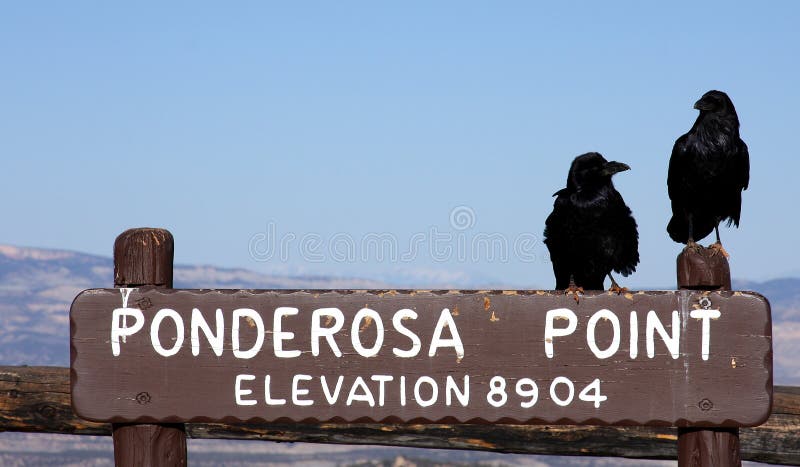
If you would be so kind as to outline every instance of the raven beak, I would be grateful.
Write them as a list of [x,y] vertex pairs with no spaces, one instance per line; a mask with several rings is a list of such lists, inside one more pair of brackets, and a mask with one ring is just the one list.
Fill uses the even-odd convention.
[[694,109],[704,111],[712,110],[712,106],[706,100],[705,102],[702,98],[696,102],[693,107]]
[[630,170],[630,168],[627,164],[615,161],[608,161],[604,166],[603,171],[602,171],[604,175],[613,175],[617,173],[625,171]]

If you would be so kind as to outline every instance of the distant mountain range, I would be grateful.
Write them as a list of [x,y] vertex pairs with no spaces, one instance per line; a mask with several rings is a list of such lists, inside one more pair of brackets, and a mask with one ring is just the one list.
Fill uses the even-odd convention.
[[[0,364],[56,365],[69,366],[69,328],[68,311],[73,298],[83,289],[111,287],[113,283],[113,259],[70,251],[0,245],[0,358]],[[174,269],[174,287],[179,288],[255,288],[259,289],[344,288],[383,288],[407,281],[407,271],[392,284],[363,279],[308,275],[296,276],[265,275],[242,269],[219,268],[211,266],[195,266],[177,265]],[[756,291],[766,296],[772,304],[776,384],[800,385],[800,362],[793,357],[800,352],[800,278],[788,278],[759,282],[734,281],[735,289]]]

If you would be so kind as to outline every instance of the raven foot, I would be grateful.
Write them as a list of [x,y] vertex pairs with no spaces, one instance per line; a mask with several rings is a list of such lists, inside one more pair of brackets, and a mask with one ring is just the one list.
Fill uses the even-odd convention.
[[684,249],[684,251],[688,250],[692,250],[694,252],[699,254],[703,249],[701,245],[697,243],[693,240],[689,240],[686,245]]
[[726,251],[720,242],[716,242],[710,245],[709,244],[709,248],[713,250],[712,255],[717,255],[715,254],[721,253],[726,259],[730,258],[730,254]]
[[619,295],[625,292],[627,292],[630,290],[626,287],[622,287],[614,281],[612,280],[611,286],[610,287],[608,291],[613,293],[614,292],[615,292]]
[[574,301],[575,300],[577,304],[578,302],[579,304],[579,294],[583,294],[585,290],[581,287],[576,286],[574,283],[570,283],[569,287],[564,291],[564,295],[573,294]]

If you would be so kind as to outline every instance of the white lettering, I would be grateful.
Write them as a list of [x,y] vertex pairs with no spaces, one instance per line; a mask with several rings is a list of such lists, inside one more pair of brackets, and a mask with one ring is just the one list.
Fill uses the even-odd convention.
[[224,327],[223,315],[222,310],[218,308],[215,313],[216,327],[216,333],[212,332],[210,327],[199,309],[193,307],[191,321],[191,348],[193,356],[198,356],[200,350],[199,331],[202,330],[212,350],[217,356],[221,356],[223,351]]
[[385,383],[393,380],[394,378],[393,376],[385,375],[371,375],[371,380],[379,382],[379,391],[378,406],[384,406],[385,402]]
[[[434,357],[438,348],[445,347],[453,347],[456,352],[457,358],[461,359],[464,355],[464,348],[454,321],[449,309],[444,308],[441,313],[435,328],[428,355]],[[452,338],[450,339],[442,339],[441,334],[445,328],[449,328]]]
[[421,349],[421,342],[418,336],[403,325],[402,321],[405,319],[417,319],[417,313],[410,309],[401,309],[394,314],[392,321],[394,327],[397,331],[410,339],[412,343],[411,349],[405,350],[397,348],[393,348],[393,354],[402,358],[411,358],[417,356]]
[[[417,402],[421,407],[427,407],[433,405],[436,401],[438,397],[438,386],[433,378],[426,376],[424,376],[417,379],[414,388],[414,395]],[[431,397],[427,400],[422,397],[420,393],[420,389],[423,382],[431,387]]]
[[635,359],[638,355],[638,317],[636,311],[631,311],[630,316],[630,331],[629,350],[630,358]]
[[[576,330],[577,324],[577,318],[574,312],[566,308],[560,308],[547,311],[546,315],[545,334],[544,339],[545,353],[548,358],[553,358],[554,353],[553,348],[553,338],[566,336],[571,334]],[[554,321],[557,319],[566,319],[568,322],[566,328],[554,328]]]
[[297,315],[299,311],[297,308],[291,307],[279,307],[274,311],[273,322],[273,346],[275,356],[281,358],[291,358],[301,356],[301,351],[296,349],[294,350],[283,350],[283,340],[291,340],[295,338],[294,332],[282,331],[282,321],[283,317]]
[[609,398],[605,395],[601,394],[600,389],[600,379],[595,379],[581,391],[579,395],[579,399],[583,401],[589,402],[593,402],[595,408],[599,408],[602,402],[606,401]]
[[455,380],[452,376],[448,375],[446,379],[446,405],[450,407],[452,400],[452,396],[455,395],[461,405],[465,407],[469,404],[469,375],[464,375],[463,385],[463,389],[459,390]]
[[[120,336],[124,343],[127,336],[131,336],[141,330],[144,324],[144,317],[140,309],[123,307],[114,309],[112,313],[111,340],[112,354],[115,357],[120,355]],[[126,316],[131,316],[135,318],[135,323],[131,326],[126,326]]]
[[[233,310],[232,323],[232,346],[234,357],[242,359],[249,359],[254,357],[261,349],[264,339],[264,326],[263,321],[259,313],[252,309],[244,308]],[[240,350],[240,322],[242,318],[246,318],[250,327],[255,327],[256,335],[256,340],[252,347],[248,350]]]
[[[351,388],[346,404],[349,406],[355,401],[367,402],[370,407],[374,407],[375,403],[374,398],[372,394],[362,377],[358,376],[356,379]],[[362,394],[357,394],[356,392],[358,388],[362,388],[363,392]]]
[[267,405],[286,405],[286,399],[272,399],[271,394],[271,390],[270,386],[271,382],[271,376],[266,374],[265,379],[265,401]]
[[337,379],[337,382],[333,394],[331,394],[330,389],[327,383],[325,376],[321,376],[321,383],[324,394],[329,405],[335,404],[338,399],[344,378],[341,374]]
[[[343,313],[337,308],[323,308],[315,310],[312,314],[311,335],[312,356],[319,356],[319,341],[320,337],[324,337],[336,357],[341,357],[342,353],[339,349],[333,337],[336,333],[342,329],[344,320]],[[334,321],[333,327],[322,327],[321,316],[330,316]]]
[[[535,381],[529,378],[522,378],[516,382],[516,393],[520,396],[529,398],[529,400],[521,402],[520,406],[524,408],[531,408],[537,403],[539,394],[538,387]],[[530,389],[525,389],[526,386]]]
[[702,327],[701,331],[702,335],[701,346],[701,350],[702,360],[708,360],[710,351],[710,319],[716,319],[720,318],[721,314],[720,310],[714,309],[698,309],[690,311],[690,317],[693,318],[702,320]]
[[300,374],[294,376],[292,382],[292,401],[294,405],[301,406],[308,406],[313,405],[313,400],[300,399],[299,396],[307,395],[309,392],[309,390],[305,388],[299,388],[299,383],[301,380],[306,381],[313,379],[310,375],[304,375]]
[[680,327],[680,320],[678,311],[672,311],[672,336],[669,336],[664,326],[659,319],[654,310],[648,311],[646,330],[646,341],[647,353],[649,358],[654,358],[655,354],[654,332],[657,331],[666,345],[673,359],[677,359],[679,355]]
[[[565,406],[569,405],[572,401],[574,397],[574,386],[573,382],[569,379],[565,377],[561,376],[554,379],[550,387],[550,392],[551,400],[560,406]],[[560,384],[565,384],[568,388],[568,395],[566,399],[561,399],[556,393],[556,387]]]
[[[605,359],[614,355],[620,347],[620,324],[619,320],[614,313],[607,309],[601,309],[592,315],[587,326],[587,342],[589,347],[596,357],[600,359]],[[597,322],[602,319],[612,322],[613,334],[612,342],[608,348],[604,350],[600,350],[597,345],[595,333]]]
[[257,404],[257,400],[248,400],[242,399],[242,396],[246,396],[252,394],[252,390],[248,389],[242,389],[241,386],[242,381],[251,381],[256,379],[255,375],[241,374],[236,376],[235,385],[235,396],[236,404],[242,406],[249,406]]
[[[169,357],[177,354],[183,344],[184,336],[184,324],[182,318],[175,310],[164,308],[157,312],[151,324],[151,341],[154,349],[160,356]],[[174,321],[176,328],[176,333],[174,345],[169,349],[165,349],[162,345],[160,340],[159,333],[161,323],[165,318],[169,318]]]
[[[373,357],[377,355],[383,343],[384,337],[384,328],[382,320],[377,312],[368,308],[363,308],[356,313],[351,326],[351,341],[354,348],[358,354],[364,357]],[[369,323],[374,322],[376,327],[376,339],[374,345],[370,348],[365,348],[362,343],[360,336],[362,328],[362,321],[367,320],[367,322],[364,326],[365,329]]]

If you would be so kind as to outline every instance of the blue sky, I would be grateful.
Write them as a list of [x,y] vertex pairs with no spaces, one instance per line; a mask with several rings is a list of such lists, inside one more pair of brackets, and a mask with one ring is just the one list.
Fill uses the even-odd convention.
[[[639,222],[641,262],[636,273],[621,283],[633,287],[673,285],[675,256],[681,249],[664,232],[670,214],[665,175],[672,144],[696,119],[692,103],[709,88],[728,91],[737,108],[751,156],[751,185],[744,198],[741,229],[721,231],[735,278],[757,279],[800,274],[793,241],[798,227],[795,203],[800,194],[796,109],[800,108],[798,2],[776,2],[742,5],[724,3],[586,2],[458,2],[237,2],[233,5],[208,2],[113,4],[105,2],[6,3],[0,9],[0,152],[3,158],[1,243],[77,250],[109,256],[115,235],[132,226],[166,226],[176,236],[176,262],[249,268],[256,271],[301,272],[380,278],[403,277],[419,286],[440,281],[547,288],[553,285],[551,268],[539,239],[556,190],[563,187],[570,160],[583,152],[598,151],[633,168],[614,179]],[[507,243],[507,259],[491,258],[470,246],[479,235]],[[395,241],[398,258],[365,253],[365,237]],[[285,261],[264,249],[272,225],[277,238],[289,239]],[[454,251],[448,258],[428,251],[434,229]],[[357,259],[341,261],[337,255],[354,244]],[[467,224],[451,224],[453,209],[466,216]],[[512,251],[517,238],[525,243],[524,259]],[[466,259],[456,252],[464,244]]]

